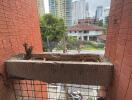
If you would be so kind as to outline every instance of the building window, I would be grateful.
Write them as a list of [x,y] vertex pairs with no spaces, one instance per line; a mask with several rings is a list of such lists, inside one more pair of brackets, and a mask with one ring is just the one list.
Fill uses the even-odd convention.
[[97,41],[97,36],[90,36],[89,39],[91,41]]
[[89,31],[84,31],[84,33],[89,33]]
[[84,36],[84,40],[87,41],[87,36]]
[[80,38],[79,36],[79,40],[82,40],[81,36]]

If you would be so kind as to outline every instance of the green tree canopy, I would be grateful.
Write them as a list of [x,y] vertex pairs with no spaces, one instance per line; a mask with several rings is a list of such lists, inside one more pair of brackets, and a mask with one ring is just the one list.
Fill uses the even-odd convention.
[[[59,42],[64,36],[64,34],[66,30],[64,23],[64,20],[60,18],[58,18],[50,14],[46,14],[40,18],[40,23],[42,36],[43,42],[45,45],[48,41],[50,43],[47,43],[51,46],[50,47],[54,48],[55,45],[55,43]],[[54,44],[54,45],[50,45],[53,44]]]

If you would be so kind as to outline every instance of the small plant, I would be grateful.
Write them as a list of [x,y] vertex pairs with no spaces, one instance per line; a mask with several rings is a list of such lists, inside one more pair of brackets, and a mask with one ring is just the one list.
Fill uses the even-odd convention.
[[33,47],[28,45],[29,44],[25,43],[23,45],[25,49],[25,53],[26,53],[24,57],[25,60],[28,60],[32,58],[32,53]]
[[94,100],[93,97],[90,96],[90,98],[89,96],[87,100]]

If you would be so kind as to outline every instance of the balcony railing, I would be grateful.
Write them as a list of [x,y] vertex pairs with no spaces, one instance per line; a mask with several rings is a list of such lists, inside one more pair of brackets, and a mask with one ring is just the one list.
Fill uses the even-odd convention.
[[101,96],[106,97],[106,92],[107,88],[111,83],[113,76],[113,66],[111,63],[107,62],[103,62],[103,61],[99,55],[91,54],[34,54],[32,55],[32,59],[28,60],[23,60],[23,54],[13,57],[6,61],[6,65],[9,78],[10,79],[12,80],[16,100],[95,100],[99,97]]

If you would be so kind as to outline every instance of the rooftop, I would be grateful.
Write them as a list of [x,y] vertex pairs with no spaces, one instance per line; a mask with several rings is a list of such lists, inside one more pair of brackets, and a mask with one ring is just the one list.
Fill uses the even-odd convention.
[[97,25],[92,25],[84,23],[85,24],[78,24],[69,28],[68,27],[68,31],[103,31],[105,29],[103,27],[95,26]]
[[86,19],[80,19],[79,18],[78,23],[94,23],[96,19],[94,18],[88,18]]

